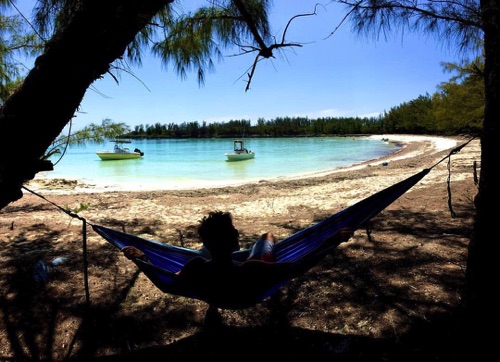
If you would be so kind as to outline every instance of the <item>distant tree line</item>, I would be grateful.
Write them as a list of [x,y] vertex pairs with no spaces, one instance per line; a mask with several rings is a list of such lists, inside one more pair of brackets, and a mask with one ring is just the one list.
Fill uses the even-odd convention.
[[138,125],[126,136],[133,138],[171,138],[236,137],[266,137],[317,136],[337,134],[342,135],[346,134],[381,133],[375,130],[380,122],[380,118],[362,118],[356,117],[348,118],[322,118],[313,120],[306,117],[280,117],[271,120],[259,119],[253,126],[250,120],[232,120],[224,122],[205,123],[193,122],[177,124],[173,123],[168,124]]
[[225,122],[208,123],[195,121],[191,122],[162,124],[158,122],[154,124],[138,125],[126,136],[133,138],[195,138],[218,137],[286,137],[365,134],[430,134],[441,135],[478,134],[482,126],[484,107],[484,87],[481,78],[472,72],[468,72],[466,67],[461,68],[453,64],[447,64],[448,69],[458,71],[459,75],[438,86],[438,91],[431,95],[421,95],[415,99],[403,103],[376,117],[328,117],[313,119],[306,117],[279,117],[268,121],[260,117],[254,125],[250,120],[232,120]]

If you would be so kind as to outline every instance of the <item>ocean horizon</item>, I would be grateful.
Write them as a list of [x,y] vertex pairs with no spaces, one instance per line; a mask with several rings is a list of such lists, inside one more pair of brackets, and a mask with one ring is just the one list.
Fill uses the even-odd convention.
[[63,179],[76,180],[81,183],[98,187],[136,190],[145,189],[178,189],[208,186],[238,184],[266,179],[287,178],[323,172],[353,165],[393,154],[402,148],[401,142],[383,142],[382,137],[358,136],[350,137],[245,138],[245,148],[255,152],[255,158],[243,161],[229,162],[224,154],[233,151],[233,139],[224,138],[196,139],[136,139],[126,146],[132,150],[138,147],[145,155],[139,159],[102,161],[96,154],[97,150],[112,149],[114,144],[110,142],[102,145],[88,145],[69,148],[60,161],[56,156],[51,158],[55,165],[53,171],[42,172],[40,176],[47,179]]

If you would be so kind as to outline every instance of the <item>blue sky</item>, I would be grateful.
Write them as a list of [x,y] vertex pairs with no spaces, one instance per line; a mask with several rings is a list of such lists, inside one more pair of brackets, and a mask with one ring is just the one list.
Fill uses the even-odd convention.
[[[326,117],[373,116],[427,93],[434,93],[438,84],[449,80],[451,75],[443,72],[440,62],[458,62],[459,54],[426,36],[391,34],[389,39],[358,36],[351,32],[350,23],[345,23],[333,36],[327,37],[336,27],[345,11],[340,5],[330,5],[318,8],[316,16],[302,17],[293,22],[288,32],[287,41],[304,44],[301,48],[295,48],[276,55],[276,59],[261,61],[258,66],[250,90],[245,92],[245,76],[254,59],[254,55],[232,57],[238,50],[227,50],[223,62],[217,63],[215,72],[206,74],[205,86],[199,87],[195,73],[189,73],[186,80],[181,80],[171,68],[164,69],[159,61],[149,56],[145,56],[142,68],[133,68],[134,76],[122,72],[118,85],[109,75],[95,83],[87,92],[74,121],[74,127],[79,128],[91,123],[98,123],[107,118],[117,122],[124,122],[132,128],[136,125],[181,123],[197,121],[210,123],[244,119],[254,122],[259,118],[269,119],[288,116]],[[296,14],[313,12],[317,0],[275,0],[271,15],[273,34],[280,38],[289,18]],[[187,9],[204,1],[198,0],[175,0]]]

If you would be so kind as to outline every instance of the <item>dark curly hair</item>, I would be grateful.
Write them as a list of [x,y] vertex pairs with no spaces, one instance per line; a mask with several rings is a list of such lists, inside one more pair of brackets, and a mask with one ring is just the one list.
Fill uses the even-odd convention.
[[216,211],[212,211],[199,222],[198,233],[205,247],[209,250],[211,254],[224,253],[228,253],[239,250],[239,231],[233,226],[232,217],[229,212]]

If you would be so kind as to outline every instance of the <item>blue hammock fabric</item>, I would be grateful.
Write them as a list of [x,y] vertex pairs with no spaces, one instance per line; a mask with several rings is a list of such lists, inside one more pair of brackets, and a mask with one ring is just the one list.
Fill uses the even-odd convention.
[[[191,259],[201,255],[200,251],[168,244],[140,237],[98,225],[92,225],[93,229],[103,238],[120,249],[129,245],[133,246],[144,252],[150,263],[139,260],[134,261],[150,280],[161,290],[166,293],[202,300],[220,307],[230,309],[237,309],[249,307],[263,301],[292,279],[300,275],[292,272],[285,279],[268,283],[263,280],[259,288],[250,290],[240,283],[235,282],[230,286],[231,292],[224,296],[225,300],[216,300],[200,291],[192,290],[181,283],[176,274]],[[354,231],[362,227],[370,220],[402,195],[429,173],[431,169],[425,169],[402,181],[374,194],[335,214],[276,243],[274,250],[276,262],[287,262],[296,263],[298,274],[306,271],[341,243],[331,243],[332,238],[340,230],[347,227]],[[247,259],[250,249],[244,249],[233,253],[234,260],[243,261]]]

